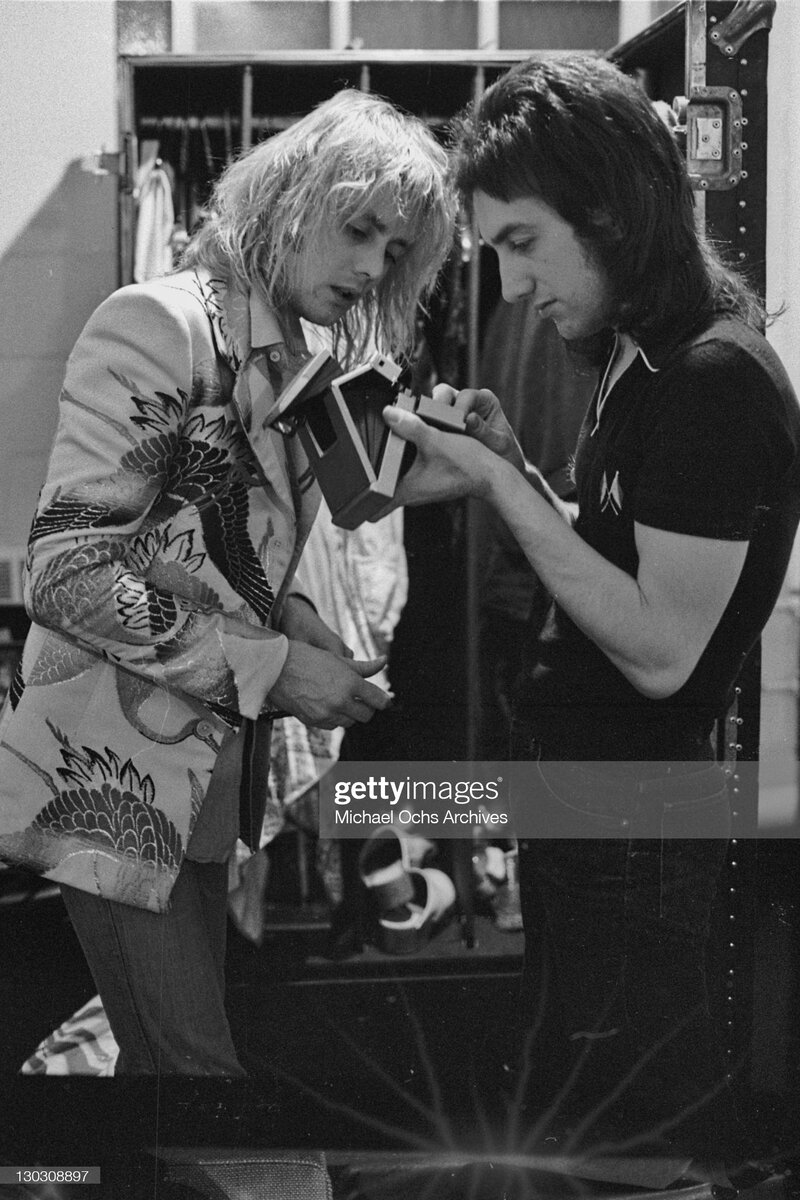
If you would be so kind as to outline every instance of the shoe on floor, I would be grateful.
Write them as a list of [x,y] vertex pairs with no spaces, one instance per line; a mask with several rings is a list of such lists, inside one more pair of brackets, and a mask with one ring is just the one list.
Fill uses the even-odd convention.
[[424,946],[436,930],[440,929],[450,916],[454,908],[456,896],[454,884],[448,875],[435,868],[412,868],[407,871],[407,877],[412,889],[412,895],[407,901],[383,913],[378,920],[380,948],[387,953],[399,955],[416,953]]

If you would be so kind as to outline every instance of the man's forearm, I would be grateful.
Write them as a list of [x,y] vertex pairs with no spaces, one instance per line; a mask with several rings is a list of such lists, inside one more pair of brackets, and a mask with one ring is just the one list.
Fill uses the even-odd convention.
[[536,466],[526,460],[524,467],[525,477],[532,488],[540,494],[569,525],[573,525],[577,516],[577,504],[566,502],[552,489]]
[[598,646],[636,689],[649,696],[659,697],[673,693],[696,662],[694,647],[687,644],[683,619],[655,596],[645,594],[638,580],[608,561],[590,546],[561,517],[562,502],[552,503],[552,489],[530,484],[530,479],[500,462],[492,470],[487,497],[504,520],[542,582],[571,619]]

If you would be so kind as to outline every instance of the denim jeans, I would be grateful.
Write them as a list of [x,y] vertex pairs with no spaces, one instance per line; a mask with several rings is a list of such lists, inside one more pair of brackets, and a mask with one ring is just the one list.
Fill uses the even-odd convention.
[[[729,822],[725,777],[714,763],[680,764],[674,773],[653,774],[653,763],[638,769],[637,764],[531,763],[536,783],[530,799],[557,830],[571,829],[574,835],[523,839],[520,844],[521,901],[526,940],[523,995],[529,1027],[541,1029],[530,1050],[529,1068],[535,1093],[537,1070],[552,1073],[543,1093],[563,1111],[619,1130],[619,1137],[667,1135],[691,1153],[731,1156],[742,1152],[742,1137],[728,1084],[720,1030],[709,1012],[706,961],[713,904],[726,853]],[[707,836],[670,836],[697,829]]]
[[246,1074],[237,1059],[224,1006],[224,975],[227,911],[227,864],[184,861],[172,893],[168,912],[160,914],[114,902],[62,884],[61,892],[120,1049],[116,1074],[168,1074],[241,1077]]

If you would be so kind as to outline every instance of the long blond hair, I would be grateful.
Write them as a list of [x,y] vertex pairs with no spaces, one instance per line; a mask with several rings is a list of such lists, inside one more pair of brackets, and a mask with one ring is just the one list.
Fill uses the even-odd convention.
[[295,275],[315,253],[327,229],[340,228],[376,202],[389,201],[409,228],[412,244],[378,284],[333,328],[334,343],[343,362],[355,361],[368,345],[377,345],[387,353],[401,354],[411,348],[417,304],[429,297],[442,264],[452,246],[456,207],[446,154],[422,122],[375,95],[344,89],[278,134],[261,143],[232,163],[217,181],[211,197],[209,217],[189,242],[182,265],[201,265],[236,282],[241,288],[258,290],[269,306],[278,310],[285,306]]

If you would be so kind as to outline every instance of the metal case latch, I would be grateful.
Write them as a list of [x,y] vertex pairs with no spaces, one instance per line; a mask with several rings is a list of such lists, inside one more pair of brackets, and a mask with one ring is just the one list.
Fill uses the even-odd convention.
[[706,190],[727,190],[736,186],[742,177],[743,125],[741,96],[735,90],[724,87],[700,87],[688,98],[679,96],[672,102],[678,123],[677,131],[685,138],[686,167],[693,188]]

